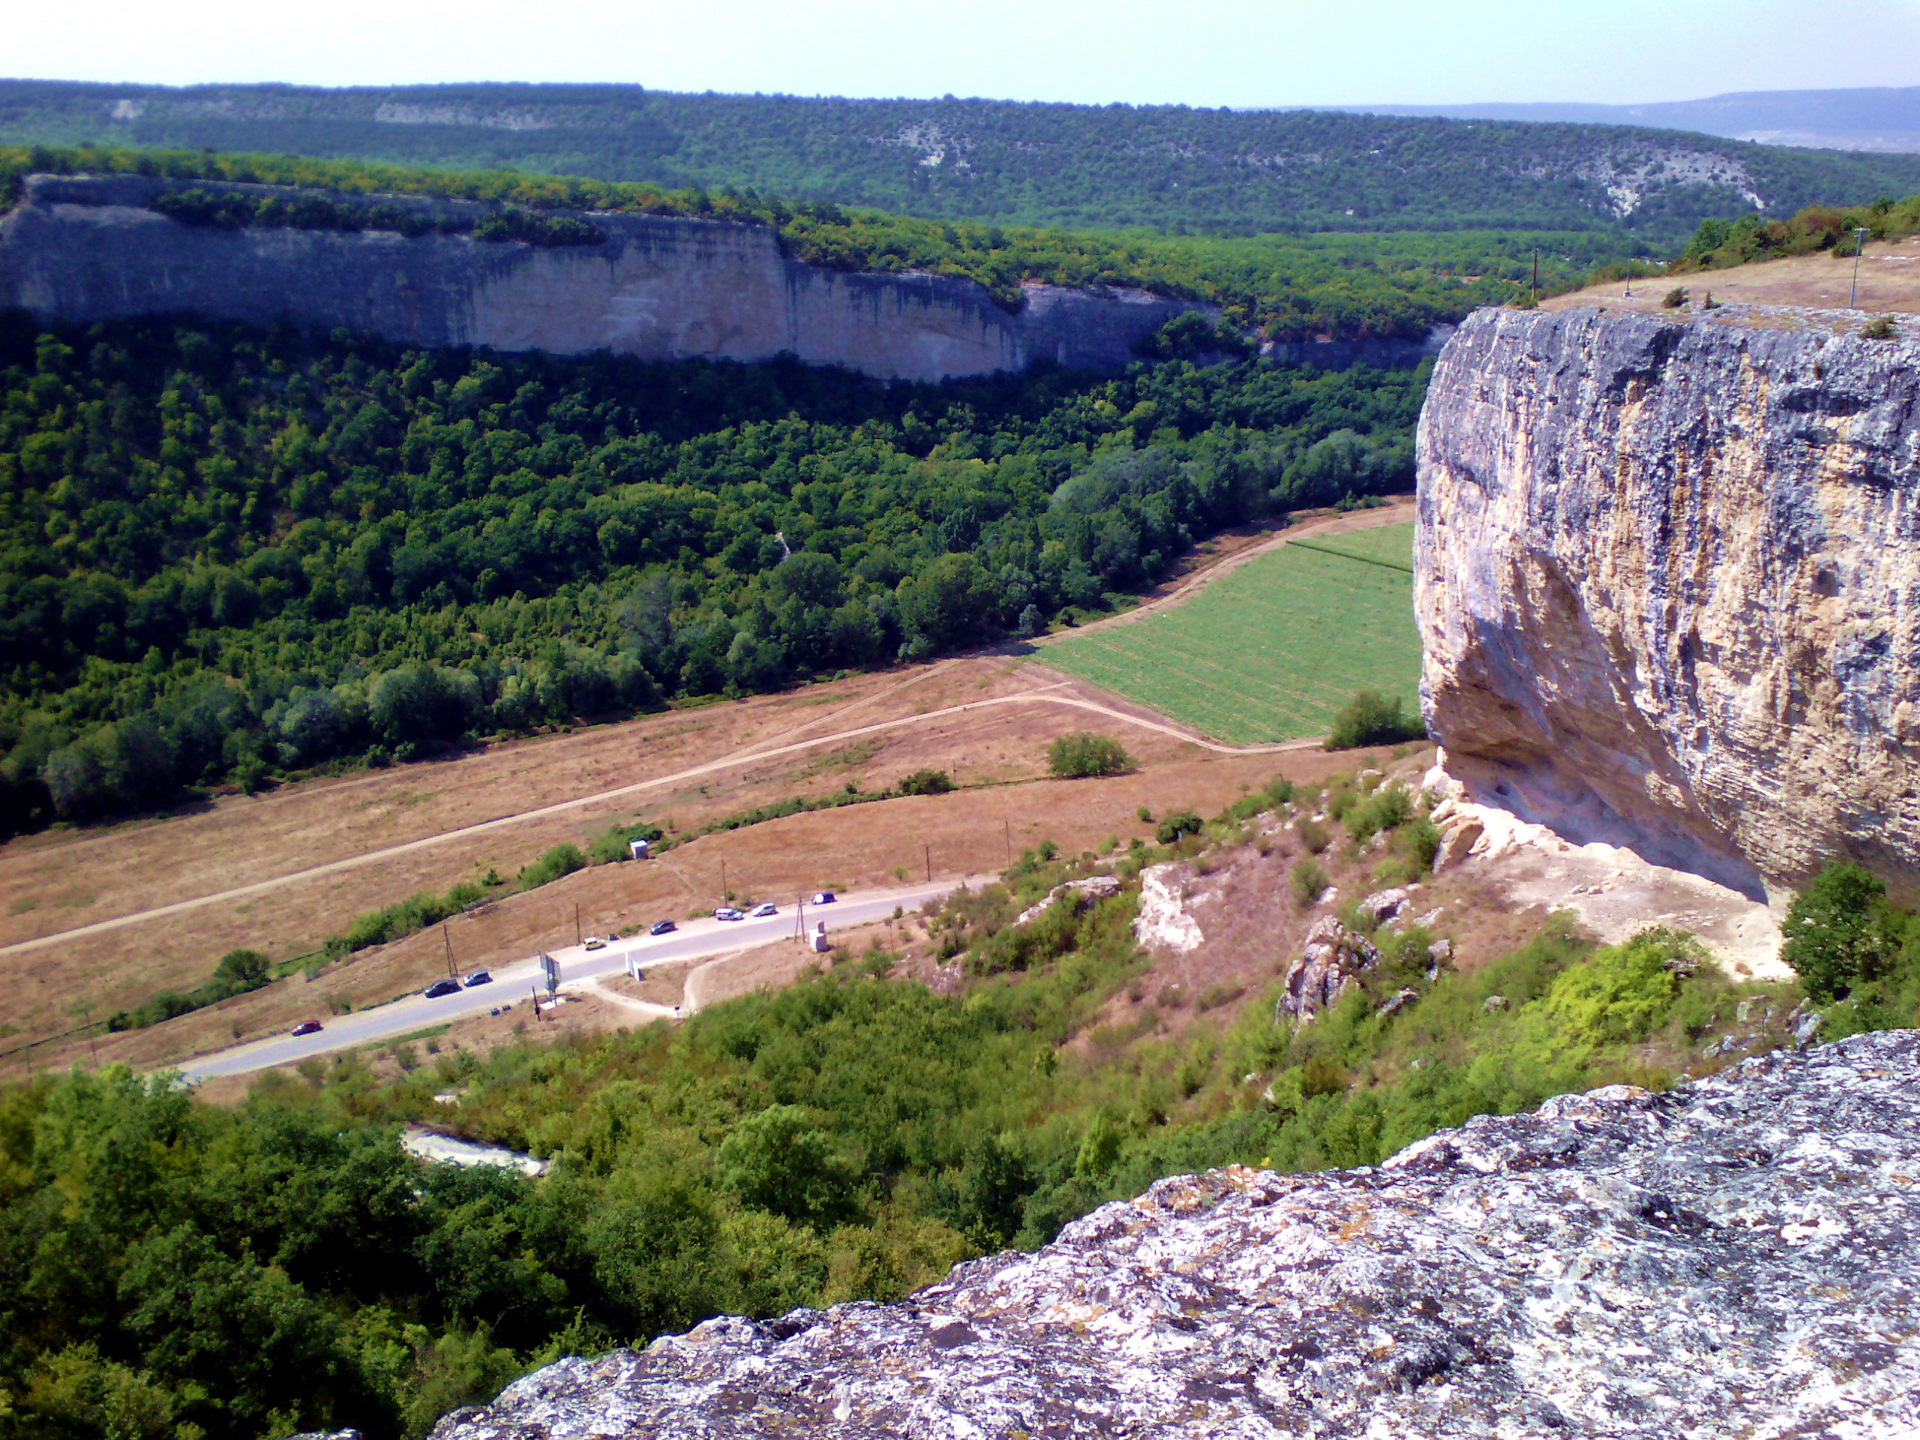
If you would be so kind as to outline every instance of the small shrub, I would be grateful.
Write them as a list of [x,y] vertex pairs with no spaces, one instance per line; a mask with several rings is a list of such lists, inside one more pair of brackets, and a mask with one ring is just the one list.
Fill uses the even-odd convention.
[[1405,715],[1402,701],[1397,697],[1390,700],[1374,691],[1364,690],[1355,695],[1336,715],[1333,727],[1325,742],[1325,749],[1337,750],[1425,738],[1425,727],[1419,719]]
[[1183,834],[1199,834],[1203,826],[1200,817],[1189,809],[1172,813],[1157,826],[1156,839],[1160,844],[1172,844],[1178,841]]
[[1316,855],[1325,851],[1331,838],[1323,826],[1311,818],[1303,818],[1298,822],[1297,831],[1303,844],[1310,854]]
[[1687,304],[1690,292],[1684,287],[1675,287],[1667,293],[1662,302],[1663,308],[1676,309],[1683,308]]
[[1154,816],[1152,810],[1147,805],[1140,805],[1136,812],[1138,820],[1142,823],[1149,824],[1154,823]]
[[1294,900],[1297,906],[1304,909],[1312,905],[1326,889],[1329,883],[1328,873],[1318,861],[1310,857],[1305,857],[1295,866],[1290,875],[1290,884]]
[[955,787],[949,772],[940,769],[923,768],[908,775],[899,782],[898,793],[902,795],[937,795],[951,792]]
[[1084,778],[1120,774],[1131,768],[1134,762],[1118,741],[1109,736],[1083,731],[1062,736],[1053,741],[1048,750],[1049,773],[1056,778]]
[[1861,338],[1875,340],[1889,340],[1897,337],[1897,328],[1891,316],[1882,314],[1869,321],[1860,332]]

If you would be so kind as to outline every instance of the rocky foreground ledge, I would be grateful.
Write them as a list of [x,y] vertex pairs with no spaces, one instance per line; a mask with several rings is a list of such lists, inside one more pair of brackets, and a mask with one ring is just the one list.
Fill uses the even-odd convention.
[[1239,1169],[1159,1182],[1141,1199],[1096,1210],[1038,1254],[988,1257],[897,1305],[853,1304],[762,1323],[722,1318],[638,1352],[557,1363],[508,1388],[493,1405],[447,1415],[434,1440],[573,1440],[577,1437],[1156,1437],[1897,1436],[1920,1431],[1920,1033],[1905,1030],[1757,1060],[1665,1096],[1619,1086],[1552,1101],[1532,1115],[1480,1119],[1415,1145],[1379,1167],[1298,1178]]

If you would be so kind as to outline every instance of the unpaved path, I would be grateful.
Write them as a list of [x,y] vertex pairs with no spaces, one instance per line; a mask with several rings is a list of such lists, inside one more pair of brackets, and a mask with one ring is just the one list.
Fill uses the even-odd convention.
[[28,952],[266,892],[534,820],[686,782],[747,763],[753,763],[958,715],[1007,705],[1046,704],[1064,706],[1165,735],[1226,756],[1274,753],[1317,745],[1318,741],[1296,741],[1270,745],[1234,746],[1214,741],[1185,728],[1073,695],[1052,693],[1067,688],[1065,681],[1028,691],[971,701],[768,747],[752,747],[676,772],[456,828],[237,887],[214,892],[1,946],[0,955]]
[[1041,648],[1057,641],[1126,625],[1186,602],[1202,589],[1254,559],[1297,540],[1409,522],[1416,518],[1416,502],[1413,496],[1399,496],[1378,507],[1327,517],[1284,530],[1210,563],[1182,578],[1170,591],[1130,610],[1032,641]]
[[[829,713],[709,761],[671,773],[454,828],[314,866],[0,946],[0,956],[33,951],[257,895],[512,826],[680,784],[729,769],[993,707],[1040,704],[1063,706],[1167,736],[1222,755],[1252,755],[1310,748],[1320,743],[1312,739],[1253,746],[1231,746],[1169,721],[1077,695],[1059,693],[1073,684],[1065,679],[1020,692],[931,709],[922,713],[786,740],[942,673],[954,660],[935,665]],[[1403,522],[1415,514],[1411,498],[1398,498],[1388,505],[1313,521],[1252,544],[1183,578],[1172,590],[1127,613],[1077,628],[1076,634],[1134,621],[1187,600],[1218,577],[1293,540]]]

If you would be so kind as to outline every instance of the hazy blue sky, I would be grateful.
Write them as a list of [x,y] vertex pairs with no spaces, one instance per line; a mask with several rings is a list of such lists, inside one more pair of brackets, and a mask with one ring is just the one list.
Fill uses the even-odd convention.
[[1621,0],[1577,5],[1566,0],[1311,0],[947,0],[937,5],[875,0],[583,0],[542,5],[529,0],[178,0],[93,0],[77,9],[28,1],[13,11],[0,40],[0,75],[174,83],[271,80],[330,85],[485,80],[632,82],[665,89],[891,96],[957,95],[1087,102],[1167,102],[1236,106],[1532,100],[1622,102],[1693,98],[1733,90],[1920,84],[1920,0]]

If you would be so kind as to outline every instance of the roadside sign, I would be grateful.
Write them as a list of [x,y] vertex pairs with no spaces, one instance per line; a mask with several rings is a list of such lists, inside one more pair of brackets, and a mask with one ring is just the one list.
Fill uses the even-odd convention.
[[550,999],[556,994],[560,983],[560,968],[556,959],[546,952],[541,952],[539,959],[542,976]]

